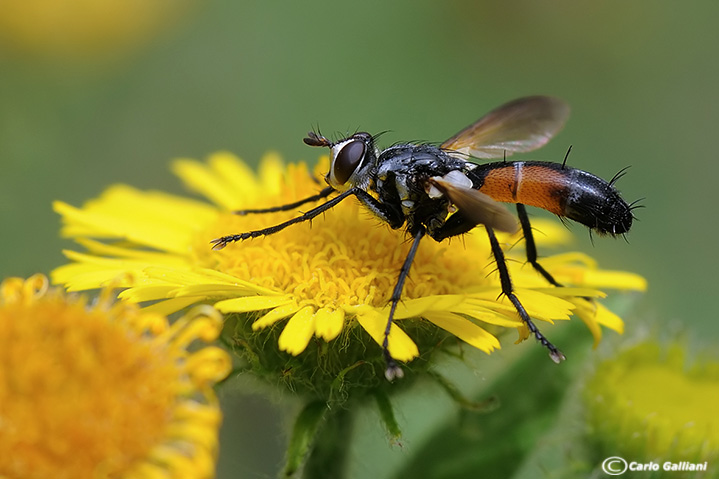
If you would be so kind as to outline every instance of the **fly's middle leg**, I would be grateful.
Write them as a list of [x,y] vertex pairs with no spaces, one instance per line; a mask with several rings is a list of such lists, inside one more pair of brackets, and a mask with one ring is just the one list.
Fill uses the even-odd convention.
[[538,256],[536,246],[532,229],[526,209],[525,205],[520,203],[516,204],[517,211],[525,241],[525,245],[527,260],[537,272],[538,272],[551,284],[560,288],[562,285],[556,281],[552,275],[544,269],[542,265],[538,263]]
[[393,318],[403,290],[404,284],[407,278],[421,239],[425,235],[426,231],[424,227],[420,227],[420,229],[415,233],[412,245],[402,266],[390,300],[391,304],[382,345],[383,353],[386,365],[385,376],[389,381],[393,381],[394,379],[403,377],[403,371],[391,354],[389,350],[389,337],[393,322]]

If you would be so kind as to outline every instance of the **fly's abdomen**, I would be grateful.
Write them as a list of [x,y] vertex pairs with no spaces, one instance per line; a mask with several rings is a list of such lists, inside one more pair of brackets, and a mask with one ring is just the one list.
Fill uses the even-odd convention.
[[511,203],[520,203],[541,208],[561,216],[566,217],[583,224],[602,234],[620,234],[630,230],[633,218],[630,206],[623,200],[616,189],[603,179],[584,171],[549,162],[517,162],[503,162],[480,165],[468,174],[477,188],[497,201]]

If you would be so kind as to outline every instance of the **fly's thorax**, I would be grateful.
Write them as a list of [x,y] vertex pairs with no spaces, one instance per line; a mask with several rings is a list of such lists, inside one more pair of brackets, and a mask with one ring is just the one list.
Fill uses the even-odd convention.
[[401,173],[416,176],[424,176],[442,175],[452,170],[464,168],[466,161],[450,155],[444,150],[436,146],[428,144],[397,144],[382,151],[378,157],[378,175],[387,176],[393,173]]
[[381,199],[385,203],[393,202],[398,204],[410,224],[444,223],[444,219],[450,211],[450,204],[440,191],[428,190],[429,178],[440,176],[448,176],[452,180],[471,187],[471,181],[460,171],[467,165],[464,161],[450,156],[438,147],[431,145],[398,144],[383,150],[379,156],[376,175],[377,179],[377,186]]

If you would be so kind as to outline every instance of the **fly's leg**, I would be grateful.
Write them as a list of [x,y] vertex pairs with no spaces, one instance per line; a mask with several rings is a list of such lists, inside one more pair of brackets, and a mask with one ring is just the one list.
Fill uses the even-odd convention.
[[537,250],[532,229],[525,205],[520,203],[516,204],[517,211],[525,241],[525,245],[527,260],[537,272],[538,272],[551,284],[558,287],[563,286],[555,280],[552,275],[543,268],[538,262]]
[[541,344],[549,350],[549,356],[556,364],[567,358],[552,344],[538,329],[513,291],[513,287],[506,263],[504,253],[500,246],[493,229],[485,225],[490,241],[492,251],[500,277],[502,292],[513,304],[523,322],[526,324],[529,330]]
[[[380,202],[365,191],[359,188],[351,188],[324,203],[296,217],[282,223],[263,229],[238,234],[228,235],[214,239],[210,242],[213,250],[221,250],[230,243],[273,234],[295,224],[311,220],[332,208],[348,197],[354,195],[359,200],[379,218],[387,223],[394,229],[401,227],[404,222],[404,218],[399,210],[395,210]],[[325,188],[319,194],[292,204],[260,210],[246,210],[240,214],[255,213],[264,213],[288,210],[294,207],[330,195],[335,189]]]
[[391,302],[390,310],[386,326],[382,345],[383,353],[386,365],[385,377],[390,381],[403,377],[403,371],[396,361],[391,355],[388,348],[389,336],[393,322],[393,318],[398,304],[400,300],[404,285],[419,245],[420,241],[425,234],[425,228],[422,227],[415,233],[412,245],[402,266],[390,300]]
[[[518,215],[522,227],[523,235],[525,239],[525,247],[527,256],[527,260],[533,267],[537,271],[551,284],[557,287],[562,287],[563,285],[557,282],[550,273],[545,270],[537,261],[537,251],[529,218],[527,214],[525,205],[518,203],[517,208]],[[583,297],[588,301],[593,301],[593,299],[589,297]]]
[[331,187],[326,187],[317,194],[303,199],[296,202],[279,206],[261,209],[247,209],[234,211],[234,214],[241,215],[253,214],[268,213],[287,211],[295,209],[298,207],[307,203],[318,201],[325,198],[337,190]]
[[394,208],[387,204],[381,202],[365,191],[361,189],[357,188],[354,194],[360,202],[378,218],[382,221],[386,222],[393,229],[399,229],[405,222],[405,218],[400,208]]
[[320,214],[332,208],[349,196],[355,195],[360,191],[365,194],[364,191],[351,188],[328,201],[314,208],[299,216],[274,226],[249,232],[224,236],[211,241],[212,249],[217,250],[222,249],[230,243],[272,234],[276,233],[294,224],[311,220]]

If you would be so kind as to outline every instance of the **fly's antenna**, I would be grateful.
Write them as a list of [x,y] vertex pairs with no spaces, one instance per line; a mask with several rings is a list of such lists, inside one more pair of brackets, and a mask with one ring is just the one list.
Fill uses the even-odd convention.
[[570,154],[573,145],[570,145],[565,155],[564,159],[562,163],[562,169],[565,169],[567,160]]
[[321,147],[332,147],[333,143],[323,136],[319,132],[310,131],[307,135],[303,140],[304,143],[310,146]]

